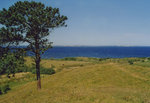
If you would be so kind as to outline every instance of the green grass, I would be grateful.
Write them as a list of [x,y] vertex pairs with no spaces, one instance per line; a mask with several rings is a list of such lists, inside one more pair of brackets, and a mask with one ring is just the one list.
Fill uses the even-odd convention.
[[[89,58],[77,57],[79,58],[68,60],[54,60],[56,59],[50,60],[42,60],[42,65],[48,68],[53,64],[57,69],[61,68],[61,70],[54,75],[46,76],[42,79],[42,88],[39,92],[36,88],[36,81],[29,81],[29,82],[16,87],[12,89],[6,94],[0,96],[0,103],[150,103],[150,70],[149,68],[150,62],[146,61],[142,62],[146,58],[134,58],[112,59],[106,59],[100,60],[96,58]],[[127,62],[130,60],[134,61],[133,65],[131,65]],[[146,67],[144,63],[148,65]],[[30,61],[26,64],[31,63]]]

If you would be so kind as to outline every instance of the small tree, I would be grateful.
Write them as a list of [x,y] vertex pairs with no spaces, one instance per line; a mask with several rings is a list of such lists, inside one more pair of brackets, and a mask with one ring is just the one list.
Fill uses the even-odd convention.
[[12,74],[13,77],[15,77],[15,73],[22,71],[21,70],[24,66],[24,60],[23,56],[20,56],[22,55],[18,53],[20,52],[15,51],[17,52],[10,52],[6,54],[3,55],[3,57],[1,57],[0,62],[0,74],[4,74],[4,73],[8,75],[6,76],[10,78],[10,74]]
[[66,26],[65,22],[67,19],[67,17],[62,15],[60,15],[59,10],[58,8],[46,7],[45,6],[45,5],[39,2],[33,2],[35,1],[30,2],[26,1],[22,2],[20,1],[9,7],[9,9],[8,10],[4,9],[1,11],[0,12],[0,22],[3,26],[1,29],[1,35],[6,35],[8,34],[12,36],[9,36],[14,38],[7,41],[16,41],[17,43],[20,42],[27,42],[28,44],[27,49],[31,51],[34,55],[35,58],[34,58],[36,66],[37,84],[38,89],[42,88],[41,87],[40,72],[40,68],[41,54],[45,52],[44,51],[51,47],[51,45],[52,43],[48,41],[47,37],[54,28],[57,28],[62,26]]
[[[6,74],[7,72],[7,76],[10,77],[10,76],[8,75],[13,74],[14,77],[16,75],[14,74],[20,70],[18,69],[21,69],[24,65],[24,59],[23,57],[24,53],[21,48],[15,48],[15,44],[16,46],[20,40],[19,38],[20,38],[19,34],[18,36],[14,34],[13,35],[10,33],[6,32],[4,28],[2,27],[0,30],[0,74]],[[12,46],[13,44],[14,48],[11,47],[10,49],[11,44]],[[13,48],[13,53],[12,51]]]

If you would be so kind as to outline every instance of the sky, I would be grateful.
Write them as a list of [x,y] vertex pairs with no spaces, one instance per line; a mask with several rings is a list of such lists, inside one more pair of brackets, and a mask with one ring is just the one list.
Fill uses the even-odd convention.
[[[150,46],[150,0],[35,0],[35,1],[44,3],[46,6],[50,6],[59,8],[60,10],[60,14],[64,15],[68,17],[68,20],[66,21],[67,27],[63,27],[55,29],[54,30],[50,35],[48,38],[52,43],[53,41],[53,45],[70,46]],[[2,8],[9,8],[9,6],[13,5],[17,0],[0,0],[0,10],[2,10]],[[25,0],[20,0],[23,1]],[[30,1],[32,0],[27,0]]]

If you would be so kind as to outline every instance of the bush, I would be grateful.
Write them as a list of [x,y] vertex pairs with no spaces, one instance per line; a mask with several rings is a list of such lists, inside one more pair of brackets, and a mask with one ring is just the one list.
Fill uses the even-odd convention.
[[146,62],[143,60],[141,60],[141,62]]
[[110,58],[99,58],[98,61],[104,61]]
[[[40,70],[41,75],[42,74],[46,74],[50,75],[55,74],[55,70],[52,68],[45,68],[41,67]],[[34,74],[36,74],[36,69],[33,69],[32,72]]]
[[134,63],[132,62],[134,61],[130,60],[127,62],[131,65]]
[[18,72],[22,72],[22,69],[24,65],[24,58],[19,54],[17,53],[19,52],[11,52],[7,54],[6,54],[2,57],[0,59],[0,74],[9,74],[7,75],[12,74],[14,74]]
[[67,57],[62,60],[75,61],[78,59],[74,57]]
[[8,90],[9,92],[10,88],[8,84],[5,85],[1,86],[0,89],[0,94],[4,94],[7,93]]
[[148,58],[146,59],[150,61],[150,57],[146,57]]
[[10,88],[8,84],[7,84],[3,86],[2,89],[3,93],[7,93],[8,90],[10,90]]
[[42,70],[41,68],[41,72],[40,70],[41,74],[46,74],[51,75],[55,73],[55,70],[53,68],[47,69],[43,68]]

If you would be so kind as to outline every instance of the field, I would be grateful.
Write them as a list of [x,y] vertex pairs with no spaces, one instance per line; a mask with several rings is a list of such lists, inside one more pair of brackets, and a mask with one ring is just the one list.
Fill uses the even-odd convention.
[[[76,58],[52,59],[43,59],[41,63],[42,67],[49,68],[54,65],[56,73],[52,75],[42,75],[42,89],[38,91],[36,87],[35,75],[30,73],[18,73],[15,78],[8,79],[4,75],[0,77],[0,84],[11,81],[11,90],[7,93],[3,95],[0,95],[0,103],[150,103],[150,62],[149,58],[131,58],[113,59],[109,58],[105,59],[93,58],[78,57]],[[30,67],[32,65],[32,61],[30,57],[26,57],[26,65]]]

